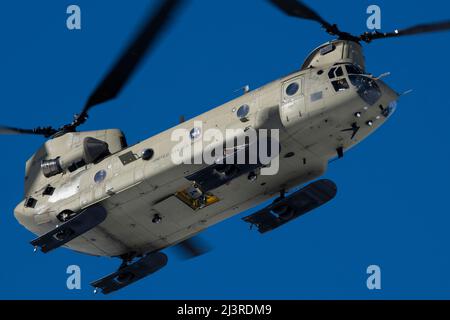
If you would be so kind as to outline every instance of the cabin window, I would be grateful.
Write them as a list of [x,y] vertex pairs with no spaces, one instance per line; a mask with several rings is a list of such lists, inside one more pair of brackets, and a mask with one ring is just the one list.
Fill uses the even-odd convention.
[[195,140],[200,137],[201,133],[201,129],[196,127],[192,129],[191,128],[190,135],[189,133],[191,140]]
[[286,89],[286,93],[288,96],[292,96],[296,94],[298,91],[300,87],[298,83],[296,82],[292,82],[294,83],[289,84],[287,88]]
[[247,117],[249,113],[250,109],[249,105],[245,104],[238,108],[236,115],[241,120],[241,122],[245,122],[249,120],[248,119]]
[[152,159],[154,155],[154,150],[150,148],[146,149],[145,149],[141,152],[141,156],[143,160],[148,161]]
[[104,181],[107,175],[107,172],[105,170],[101,170],[99,171],[95,174],[94,179],[95,183],[100,183]]

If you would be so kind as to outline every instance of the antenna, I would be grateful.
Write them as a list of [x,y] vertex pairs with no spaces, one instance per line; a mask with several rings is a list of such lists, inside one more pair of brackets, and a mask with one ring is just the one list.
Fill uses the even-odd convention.
[[410,93],[413,92],[413,89],[411,89],[404,91],[404,92],[399,94],[399,96],[402,96]]
[[375,80],[379,80],[383,78],[391,75],[391,74],[390,72],[386,72],[382,74],[375,78],[374,78]]

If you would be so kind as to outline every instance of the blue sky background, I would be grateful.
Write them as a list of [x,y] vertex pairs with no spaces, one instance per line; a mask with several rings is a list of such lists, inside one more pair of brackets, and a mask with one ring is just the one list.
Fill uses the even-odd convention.
[[[202,235],[216,249],[198,259],[185,261],[179,259],[169,250],[169,265],[151,277],[109,296],[93,295],[89,282],[115,270],[119,263],[117,259],[91,257],[61,249],[46,255],[34,252],[28,242],[35,237],[16,222],[12,211],[22,197],[24,162],[44,140],[40,137],[18,136],[0,136],[2,182],[0,197],[0,239],[2,250],[0,273],[0,298],[77,299],[203,299],[226,298],[311,299],[450,298],[449,167],[449,66],[450,32],[378,41],[366,47],[367,69],[376,75],[389,71],[393,74],[385,80],[399,92],[414,88],[413,93],[402,98],[397,112],[386,125],[346,155],[345,159],[332,163],[326,176],[334,180],[340,189],[334,201],[276,231],[261,236],[240,220],[244,213],[209,229]],[[122,128],[131,144],[177,124],[180,113],[192,118],[235,97],[234,90],[247,84],[254,88],[299,68],[308,52],[330,38],[315,23],[288,18],[263,1],[251,0],[215,1],[193,0],[188,4],[118,99],[93,110],[89,121],[82,129]],[[56,126],[69,121],[116,58],[154,1],[123,1],[77,0],[73,1],[5,1],[0,4],[1,63],[0,82],[0,123],[25,127],[50,124]],[[382,10],[382,28],[387,31],[423,22],[449,19],[450,4],[445,1],[432,0],[416,5],[403,1],[358,1],[342,0],[337,2],[325,1],[306,1],[325,18],[340,25],[341,29],[357,33],[365,31],[367,5],[378,4]],[[68,4],[78,4],[82,11],[82,31],[67,31],[65,24]],[[366,287],[366,267],[372,264],[380,265],[382,272],[382,291],[369,291]],[[73,263],[82,268],[82,291],[66,290],[66,267]]]

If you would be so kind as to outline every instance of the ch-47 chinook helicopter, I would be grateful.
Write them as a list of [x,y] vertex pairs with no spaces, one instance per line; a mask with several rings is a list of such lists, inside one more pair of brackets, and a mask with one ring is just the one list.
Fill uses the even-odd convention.
[[[343,156],[346,151],[364,139],[382,125],[393,112],[400,95],[378,78],[367,73],[361,43],[386,38],[450,29],[450,21],[417,26],[389,33],[367,33],[357,36],[342,31],[334,24],[329,23],[298,0],[270,0],[273,5],[290,16],[317,21],[331,35],[337,38],[318,47],[307,57],[301,69],[253,91],[247,91],[238,98],[132,146],[127,146],[123,133],[118,129],[83,132],[76,129],[87,120],[90,109],[116,97],[180,4],[180,0],[168,0],[161,3],[117,62],[89,98],[81,112],[75,116],[72,122],[59,128],[39,127],[31,130],[1,126],[1,134],[34,134],[50,138],[26,163],[24,200],[14,210],[15,218],[26,228],[39,236],[30,243],[45,253],[62,246],[84,254],[122,258],[122,264],[115,272],[91,284],[106,294],[118,290],[162,268],[167,262],[167,257],[161,250],[178,244],[194,256],[203,252],[190,240],[204,229],[272,198],[274,203],[242,219],[264,233],[277,228],[331,200],[336,195],[336,185],[328,179],[315,180],[324,174],[331,159]],[[236,164],[225,162],[209,164],[175,164],[170,157],[176,143],[171,140],[171,133],[177,128],[186,128],[192,143],[202,133],[195,126],[196,121],[201,121],[204,130],[215,128],[223,131],[228,128],[278,129],[279,171],[274,175],[259,175],[264,164]],[[288,190],[307,183],[312,182],[289,195]],[[230,155],[235,155],[240,149],[235,147]]]

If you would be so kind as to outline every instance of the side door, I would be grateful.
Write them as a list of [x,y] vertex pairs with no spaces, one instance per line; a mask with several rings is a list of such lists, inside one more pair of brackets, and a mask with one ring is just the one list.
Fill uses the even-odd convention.
[[282,83],[281,88],[282,92],[281,94],[280,115],[282,122],[285,127],[290,127],[306,117],[306,111],[304,93],[304,76],[298,76],[287,80]]

